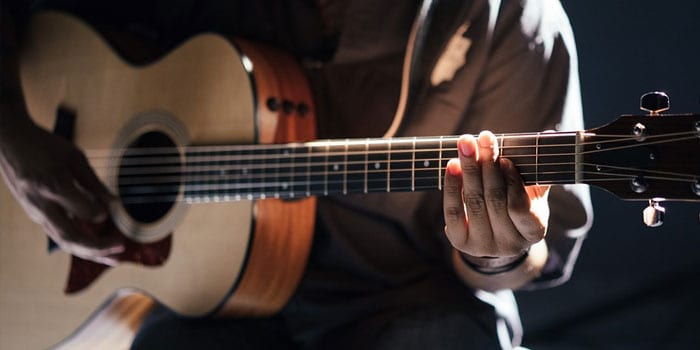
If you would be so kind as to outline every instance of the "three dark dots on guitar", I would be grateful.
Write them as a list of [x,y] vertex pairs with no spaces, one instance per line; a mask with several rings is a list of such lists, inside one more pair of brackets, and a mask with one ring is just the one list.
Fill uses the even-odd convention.
[[285,99],[281,100],[275,97],[269,97],[266,101],[266,106],[270,111],[275,112],[282,110],[286,115],[290,115],[295,112],[301,117],[303,117],[307,115],[309,111],[309,106],[305,103],[301,102],[296,104],[290,100]]

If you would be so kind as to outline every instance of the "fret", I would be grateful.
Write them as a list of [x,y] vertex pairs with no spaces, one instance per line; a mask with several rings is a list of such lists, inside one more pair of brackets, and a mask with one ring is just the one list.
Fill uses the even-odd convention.
[[307,146],[295,145],[292,149],[292,172],[291,189],[290,194],[291,198],[302,197],[306,194],[308,181],[309,154]]
[[309,169],[310,173],[309,182],[309,190],[312,195],[322,195],[327,194],[327,190],[326,186],[327,180],[326,174],[327,152],[326,146],[313,145],[308,148],[311,155],[309,161],[310,165]]
[[207,156],[206,165],[208,166],[207,177],[205,184],[207,186],[205,196],[207,201],[219,201],[221,197],[218,189],[221,182],[222,175],[221,177],[220,169],[222,169],[223,162],[220,158],[222,157],[217,158],[215,153],[211,152],[207,152]]
[[274,182],[274,186],[271,186],[271,193],[274,198],[280,198],[280,189],[281,185],[280,176],[280,160],[283,149],[274,147],[276,148],[268,150],[267,154],[268,160],[268,164],[274,163],[273,170],[274,176],[273,174],[272,181]]
[[389,172],[391,173],[389,183],[389,190],[407,191],[411,189],[413,173],[413,152],[414,154],[413,144],[411,139],[398,139],[391,142],[389,160]]
[[188,178],[185,185],[185,197],[188,202],[202,202],[206,196],[206,194],[202,189],[203,182],[207,175],[206,170],[206,163],[207,152],[198,151],[200,152],[189,152],[187,156],[186,175]]
[[[195,189],[196,183],[194,175],[196,176],[197,166],[195,159],[199,156],[199,152],[193,152],[191,151],[186,153],[186,161],[183,175],[187,178],[184,182],[184,195],[186,202],[190,203],[194,201],[197,196]],[[120,174],[120,177],[124,176]]]
[[441,183],[441,175],[440,158],[441,156],[440,141],[435,141],[435,139],[419,139],[416,144],[413,161],[414,177],[414,188],[411,190],[419,190],[440,189]]
[[412,151],[412,162],[411,167],[412,165],[411,172],[411,191],[415,191],[415,161],[416,143],[416,139],[414,136],[412,144],[413,153]]
[[536,135],[535,142],[535,184],[539,184],[539,171],[540,173],[539,164],[539,148],[540,150],[539,144],[539,140],[540,134],[539,131]]
[[442,185],[442,172],[443,166],[442,168],[443,148],[443,136],[440,136],[439,140],[438,151],[439,152],[437,168],[438,172],[438,190],[442,190],[443,186]]
[[[313,195],[323,195],[396,191],[442,190],[444,172],[449,159],[458,157],[456,136],[436,138],[421,137],[332,141],[272,146],[230,148],[223,150],[213,150],[206,148],[186,152],[187,159],[183,173],[177,161],[167,165],[173,169],[172,176],[176,179],[184,177],[185,200],[189,202],[202,202],[265,198],[292,198]],[[531,133],[531,134],[498,135],[500,155],[513,161],[526,184],[569,183],[576,181],[576,133]],[[141,191],[158,191],[166,196],[177,196],[181,184],[176,180],[155,186],[142,184],[125,189],[135,196]],[[125,179],[128,175],[119,176]]]
[[542,134],[538,142],[538,183],[549,183],[553,182],[558,183],[566,182],[571,183],[575,180],[575,133],[554,135]]
[[347,194],[347,176],[348,170],[347,172],[348,156],[348,139],[345,140],[344,151],[344,157],[343,162],[344,166],[343,171],[343,194]]
[[243,149],[240,153],[241,160],[240,161],[240,168],[234,170],[234,176],[239,179],[238,187],[235,188],[235,192],[234,197],[238,199],[244,199],[248,198],[251,179],[250,174],[250,170],[252,155],[254,151],[251,149]]
[[246,172],[247,177],[249,178],[248,187],[246,190],[246,194],[249,199],[266,198],[265,189],[267,180],[266,178],[265,159],[263,158],[264,150],[252,150],[250,158],[249,167]]
[[379,142],[368,142],[368,152],[367,161],[368,165],[367,184],[367,192],[371,192],[386,191],[388,184],[388,150],[389,144],[383,141]]
[[535,136],[528,135],[509,137],[503,141],[502,156],[512,160],[524,181],[528,185],[561,181],[567,182],[574,178],[575,161],[574,152],[574,134],[543,134]]
[[293,173],[292,166],[293,168],[292,149],[289,147],[285,147],[278,152],[276,175],[277,184],[275,194],[276,192],[276,197],[288,198],[291,186],[293,181],[292,174]]
[[386,166],[387,164],[386,181],[386,192],[390,192],[391,178],[391,158],[392,144],[391,139],[387,144],[387,161]]
[[[445,138],[441,140],[441,145],[440,168],[445,170],[450,159],[457,158],[459,157],[457,150],[457,138],[456,137],[452,138]],[[444,178],[444,172],[442,176]]]
[[277,163],[280,149],[276,148],[264,148],[256,152],[254,163],[255,168],[252,175],[256,180],[256,185],[250,190],[254,198],[264,199],[270,197],[274,197],[277,187],[276,188],[278,171]]
[[346,177],[347,193],[359,193],[365,191],[366,182],[367,164],[366,160],[367,154],[365,153],[366,143],[352,142],[347,147],[348,152],[347,154]]
[[312,147],[309,146],[305,147],[307,153],[306,164],[305,169],[306,167],[306,175],[305,194],[306,196],[310,196],[312,195],[311,190],[311,165],[312,155],[311,148]]
[[343,193],[344,187],[345,161],[345,145],[341,144],[332,144],[327,147],[329,147],[328,160],[326,165],[327,179],[327,194],[336,194]]
[[323,183],[324,185],[324,189],[323,193],[324,195],[328,195],[329,194],[328,187],[328,171],[327,166],[329,161],[329,157],[330,149],[328,144],[325,145],[324,156],[324,165],[323,169],[324,179]]
[[219,162],[213,159],[212,152],[205,152],[200,155],[204,158],[201,163],[203,170],[199,175],[205,176],[198,183],[201,189],[199,193],[203,201],[207,202],[211,201],[216,192],[214,190],[216,182],[217,170],[216,170],[219,166]]
[[365,162],[364,167],[364,189],[363,193],[368,193],[368,164],[369,144],[370,140],[368,137],[365,141],[365,154],[364,158]]

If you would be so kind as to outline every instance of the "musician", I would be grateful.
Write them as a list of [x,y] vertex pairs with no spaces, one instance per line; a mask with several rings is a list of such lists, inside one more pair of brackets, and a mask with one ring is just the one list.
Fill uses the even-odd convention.
[[[377,194],[319,198],[315,236],[307,270],[293,299],[277,316],[262,319],[182,320],[163,308],[154,312],[135,339],[135,348],[382,348],[507,348],[519,345],[521,329],[511,290],[556,285],[568,279],[591,218],[587,188],[570,186],[525,186],[512,162],[499,156],[499,145],[490,130],[510,132],[582,129],[582,117],[575,48],[567,18],[557,0],[501,1],[470,0],[447,5],[426,36],[439,39],[436,51],[419,56],[429,67],[421,72],[419,90],[408,103],[410,113],[395,136],[475,134],[459,139],[459,158],[449,162],[442,192]],[[120,236],[87,234],[79,221],[101,222],[107,218],[109,202],[116,200],[90,170],[83,155],[69,143],[36,126],[26,114],[17,73],[17,54],[24,22],[37,9],[52,8],[72,12],[97,27],[125,31],[166,51],[195,33],[212,31],[274,45],[295,54],[304,64],[318,104],[318,131],[320,138],[379,137],[391,126],[398,102],[407,43],[421,6],[419,1],[322,0],[260,1],[102,1],[56,0],[30,6],[31,1],[3,1],[2,36],[2,110],[0,114],[0,168],[9,188],[30,215],[60,247],[75,255],[110,265],[119,264],[113,257],[124,249]]]

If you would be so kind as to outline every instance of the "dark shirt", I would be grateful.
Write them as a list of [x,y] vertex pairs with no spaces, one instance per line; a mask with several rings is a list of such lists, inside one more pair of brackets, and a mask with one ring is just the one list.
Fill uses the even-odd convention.
[[[56,8],[74,13],[94,24],[119,28],[168,48],[199,32],[212,31],[271,44],[291,52],[305,62],[319,108],[318,130],[320,138],[380,137],[392,122],[399,96],[402,64],[411,26],[420,4],[416,1],[337,0],[333,1],[198,1],[194,0],[104,1],[55,0],[32,6],[13,3],[19,17],[39,8]],[[451,248],[443,232],[442,194],[438,192],[412,193],[359,195],[319,198],[316,230],[309,265],[297,293],[283,312],[295,334],[302,338],[367,317],[371,313],[429,303],[478,309],[470,290],[455,276],[450,259]],[[582,128],[582,122],[575,51],[568,23],[558,3],[505,1],[496,9],[483,0],[470,1],[446,29],[445,44],[453,32],[470,40],[464,65],[460,65],[454,77],[438,83],[425,82],[421,95],[410,102],[413,113],[401,130],[401,136],[469,134],[486,129],[501,132],[517,132]],[[555,188],[550,195],[551,213],[548,241],[551,255],[542,277],[532,285],[566,281],[591,218],[587,189]],[[468,24],[464,33],[455,31],[463,24]]]

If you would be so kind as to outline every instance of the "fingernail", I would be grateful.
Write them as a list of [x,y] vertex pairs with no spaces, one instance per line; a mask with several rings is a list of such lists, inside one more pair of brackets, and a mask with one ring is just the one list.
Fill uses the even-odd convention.
[[458,160],[454,159],[452,159],[448,162],[447,166],[447,170],[450,176],[459,176],[461,175],[461,171],[460,166]]
[[462,135],[458,141],[458,146],[460,151],[464,156],[469,157],[475,154],[475,150],[473,146],[473,136],[469,135]]
[[493,148],[496,142],[496,140],[495,135],[489,132],[482,132],[479,137],[478,139],[478,143],[480,147],[485,148]]

